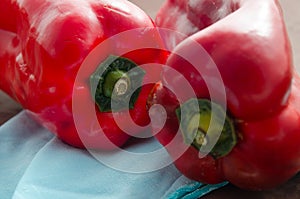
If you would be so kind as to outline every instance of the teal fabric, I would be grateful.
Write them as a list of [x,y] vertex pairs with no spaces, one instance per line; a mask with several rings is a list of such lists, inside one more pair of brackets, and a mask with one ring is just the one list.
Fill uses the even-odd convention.
[[19,181],[22,177],[27,167],[28,167],[38,151],[48,142],[53,138],[53,135],[28,118],[28,116],[23,112],[17,116],[0,127],[0,199],[10,199]]
[[184,185],[166,197],[168,199],[193,199],[200,198],[205,195],[228,184],[228,182],[224,182],[219,184],[213,185],[205,184],[197,182],[195,182],[190,184]]
[[[0,127],[0,198],[3,199],[70,199],[141,199],[153,198],[172,199],[182,198],[185,199],[193,199],[198,198],[216,189],[220,188],[226,184],[226,182],[218,185],[207,185],[192,181],[180,174],[172,163],[160,169],[149,172],[139,173],[125,172],[114,169],[103,164],[90,154],[88,151],[74,148],[63,143],[46,130],[29,118],[25,111],[23,111],[12,119]],[[136,152],[141,151],[145,151],[160,146],[155,139],[150,138],[142,142],[133,142],[127,146],[128,151]],[[121,160],[117,153],[112,155],[117,157],[122,163],[132,165],[137,163]]]

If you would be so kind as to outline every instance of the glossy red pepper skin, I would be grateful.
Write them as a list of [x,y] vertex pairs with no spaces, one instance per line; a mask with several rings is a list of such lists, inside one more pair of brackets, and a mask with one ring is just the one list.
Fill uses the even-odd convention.
[[[300,112],[299,77],[293,73],[292,54],[281,10],[277,1],[272,0],[258,1],[245,0],[237,1],[208,1],[204,0],[192,1],[168,0],[159,12],[156,21],[160,27],[167,28],[181,32],[187,35],[170,34],[164,39],[174,50],[167,61],[167,66],[163,70],[161,83],[157,84],[149,100],[149,106],[160,104],[164,106],[168,115],[166,123],[162,130],[154,136],[162,143],[173,158],[176,166],[183,174],[192,179],[207,183],[216,183],[227,180],[235,185],[244,189],[259,190],[273,188],[286,181],[298,172],[300,168],[300,147],[296,145],[300,138]],[[208,88],[217,93],[219,88],[214,86],[214,82],[205,82],[203,76],[213,75],[205,72],[207,60],[203,59],[203,65],[193,66],[183,58],[178,56],[177,52],[185,52],[195,59],[201,59],[191,44],[196,41],[203,47],[214,62],[220,74],[225,87],[227,110],[227,114],[232,118],[237,138],[237,145],[225,156],[216,158],[211,155],[199,158],[199,150],[191,146],[178,158],[178,153],[186,147],[182,133],[176,113],[176,109],[181,105],[179,101],[184,101],[194,97],[201,99],[210,99]],[[180,85],[184,85],[186,79],[197,95],[193,96],[184,89],[175,89]],[[175,69],[184,76],[175,75],[170,68]],[[181,138],[173,140],[177,132]],[[171,90],[179,91],[182,93],[172,93]],[[170,142],[174,142],[175,147],[171,147]],[[176,95],[184,97],[178,100]],[[158,111],[156,117],[161,117]],[[154,133],[159,130],[154,128]],[[211,76],[212,79],[219,76]]]
[[[138,65],[149,64],[143,68],[146,72],[144,79],[150,79],[154,82],[158,79],[161,68],[147,63],[163,63],[163,57],[158,49],[138,49],[151,43],[153,47],[159,49],[162,45],[159,34],[154,28],[154,22],[142,10],[128,1],[84,0],[49,1],[45,0],[5,0],[1,2],[0,27],[3,31],[9,31],[15,34],[15,38],[1,46],[1,51],[6,53],[1,58],[0,70],[4,72],[0,81],[0,88],[6,92],[17,101],[26,109],[41,123],[65,142],[76,147],[81,147],[103,149],[109,149],[116,148],[124,144],[130,136],[127,132],[134,134],[138,133],[136,129],[125,125],[125,131],[121,130],[114,120],[111,112],[100,112],[92,113],[85,108],[96,107],[91,95],[89,80],[90,76],[96,69],[98,65],[92,65],[82,72],[85,76],[81,76],[78,84],[74,85],[79,69],[89,54],[99,45],[111,37],[128,30],[137,29],[136,35],[130,35],[125,39],[112,42],[110,46],[104,49],[100,49],[99,54],[89,59],[98,64],[110,55],[126,57]],[[138,125],[145,126],[150,122],[146,108],[146,100],[152,85],[144,85],[134,106],[129,112],[132,119]],[[75,107],[83,122],[83,126],[76,126],[74,119],[74,113],[72,105],[74,95],[83,100],[82,107]],[[130,118],[121,111],[113,115],[126,123]],[[105,141],[104,136],[108,137],[115,147]],[[101,124],[101,129],[94,127],[95,122]],[[96,114],[92,121],[88,120],[91,116],[86,114]],[[128,49],[128,53],[122,55],[123,49]],[[83,132],[80,137],[77,130]],[[12,59],[6,59],[8,54]],[[81,141],[84,136],[84,143]],[[10,43],[15,40],[14,44]]]
[[[156,134],[155,136],[161,144],[165,146],[168,152],[174,159],[174,163],[180,172],[189,178],[198,181],[206,183],[219,183],[226,180],[238,187],[250,190],[262,190],[274,188],[286,182],[298,172],[300,168],[300,161],[299,157],[300,153],[298,142],[300,138],[300,79],[297,75],[293,82],[291,94],[287,106],[271,117],[265,119],[254,121],[239,121],[235,128],[241,137],[237,144],[234,148],[227,156],[216,159],[209,155],[199,159],[199,151],[191,146],[186,149],[182,136],[180,135],[178,139],[174,139],[176,132],[180,133],[178,121],[174,112],[179,105],[175,96],[171,94],[169,90],[163,87],[161,83],[156,85],[149,101],[149,105],[158,104],[164,105],[167,110],[168,118],[163,129]],[[157,128],[153,130],[157,133]],[[168,145],[171,141],[173,145]],[[178,156],[179,152],[183,154]]]
[[[228,107],[233,115],[242,119],[248,119],[260,117],[264,117],[282,107],[286,102],[287,91],[290,87],[292,74],[292,64],[291,50],[282,14],[277,1],[269,0],[261,2],[243,1],[191,1],[197,5],[206,2],[217,2],[230,5],[223,6],[231,8],[225,17],[204,29],[201,25],[198,29],[194,28],[195,33],[189,32],[185,32],[185,28],[180,26],[175,30],[191,36],[188,40],[181,44],[182,48],[188,48],[190,42],[197,41],[209,54],[217,66],[227,90]],[[169,61],[169,65],[178,70],[186,77],[190,74],[192,69],[183,69],[182,65],[186,65],[185,60],[180,60],[174,56]],[[208,91],[205,87],[205,82],[191,80],[191,85],[199,96],[197,97],[208,97]],[[182,9],[188,7],[190,1],[185,1],[177,4],[172,1],[167,2]],[[190,9],[186,9],[179,13],[186,12],[185,16],[191,16],[195,17],[202,14]],[[168,23],[167,16],[166,23],[158,21],[158,26],[172,29],[176,28],[172,23]],[[168,8],[163,7],[161,13],[169,13],[174,22],[178,13],[173,14],[164,9]],[[172,86],[175,78],[165,75],[165,81]],[[172,35],[166,39],[166,43],[174,40]],[[187,17],[186,21],[192,23],[191,17]],[[163,14],[156,17],[163,19]],[[213,12],[218,15],[218,10]]]

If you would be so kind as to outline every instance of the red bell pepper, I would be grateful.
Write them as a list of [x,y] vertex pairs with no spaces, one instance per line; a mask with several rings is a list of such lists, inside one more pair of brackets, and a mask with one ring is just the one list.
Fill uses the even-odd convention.
[[[138,7],[126,0],[16,0],[3,0],[1,4],[0,13],[1,45],[1,63],[0,68],[2,76],[0,80],[0,88],[21,104],[36,119],[65,142],[73,146],[102,149],[111,149],[116,148],[124,144],[131,135],[139,133],[144,128],[137,128],[130,122],[146,128],[150,120],[146,108],[147,97],[153,85],[145,83],[158,81],[161,68],[158,64],[164,62],[164,54],[160,50],[162,42],[152,20]],[[74,105],[74,97],[78,103]],[[119,105],[114,108],[112,104]],[[106,137],[111,141],[108,143]]]
[[[160,143],[164,145],[174,160],[175,165],[183,174],[192,179],[207,183],[217,183],[227,180],[240,188],[254,190],[271,189],[287,181],[300,170],[300,79],[297,75],[293,76],[292,54],[281,10],[277,1],[271,0],[258,1],[246,0],[219,0],[173,1],[169,0],[161,9],[157,17],[158,25],[185,33],[184,38],[177,34],[167,34],[165,41],[171,43],[174,50],[169,57],[162,73],[162,81],[156,85],[149,99],[149,108],[158,103],[165,107],[166,112],[151,110],[151,114],[156,118],[166,118],[165,126],[153,125],[153,131]],[[194,47],[194,41],[201,45],[210,57],[204,57]],[[210,152],[202,149],[216,139],[218,139]],[[209,59],[213,61],[220,76],[210,71],[212,65]],[[194,92],[186,92],[185,81],[189,83]],[[220,81],[224,84],[225,104],[222,104],[222,87]],[[212,105],[217,106],[216,117],[212,117]],[[190,60],[198,60],[199,65],[192,65]],[[213,100],[209,94],[213,92],[217,94]],[[224,124],[217,118],[225,116]]]

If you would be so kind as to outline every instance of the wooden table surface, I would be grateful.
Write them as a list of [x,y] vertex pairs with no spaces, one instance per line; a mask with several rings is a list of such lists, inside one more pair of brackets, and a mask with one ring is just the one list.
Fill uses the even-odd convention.
[[18,113],[22,110],[20,106],[4,93],[0,90],[0,125],[1,125],[9,119]]
[[[205,199],[241,199],[239,198],[248,199],[300,199],[300,174],[289,181],[283,185],[274,190],[269,191],[255,192],[241,190],[231,185],[227,185],[227,186],[221,189],[215,191],[202,198]],[[299,24],[300,22],[300,13],[298,10],[300,4],[300,0],[288,0],[290,1],[279,0],[282,4],[289,32],[294,53],[294,58],[295,66],[299,72],[300,64],[300,57],[297,52],[300,52],[300,39],[298,35],[300,28]],[[7,96],[0,91],[0,126],[9,119],[21,111],[21,107]],[[145,3],[149,1],[137,0],[131,0],[140,6],[147,11],[153,16],[155,15],[155,9],[157,9],[163,0],[155,0],[152,2],[150,7]]]

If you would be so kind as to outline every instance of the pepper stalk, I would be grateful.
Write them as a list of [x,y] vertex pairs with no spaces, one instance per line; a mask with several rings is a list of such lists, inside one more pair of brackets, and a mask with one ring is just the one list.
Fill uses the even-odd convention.
[[201,152],[207,152],[205,151],[201,151],[205,146],[210,144],[215,143],[215,144],[209,152],[210,155],[216,159],[227,155],[233,149],[237,142],[237,136],[235,130],[233,121],[228,115],[223,108],[219,105],[206,99],[190,99],[179,107],[176,110],[177,119],[179,120],[181,130],[185,143],[194,147]]
[[140,92],[145,71],[132,61],[126,58],[118,56],[111,55],[99,65],[94,73],[90,77],[90,87],[93,98],[98,107],[101,112],[120,111],[128,108],[133,110],[135,102],[138,98]]

